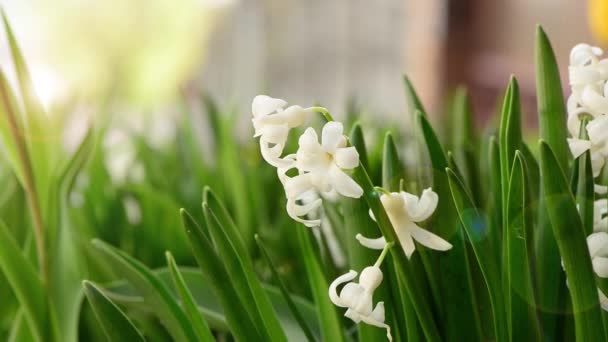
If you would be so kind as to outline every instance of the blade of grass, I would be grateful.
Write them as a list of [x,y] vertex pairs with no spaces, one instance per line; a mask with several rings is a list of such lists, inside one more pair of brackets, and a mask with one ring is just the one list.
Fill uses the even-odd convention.
[[[574,160],[574,169],[571,180],[572,188],[575,195],[578,208],[583,224],[584,231],[586,236],[590,235],[594,229],[594,201],[595,197],[593,172],[592,168],[590,151],[587,151]],[[588,119],[586,118],[581,121],[581,128],[579,138],[582,139],[588,140],[587,130],[585,129]]]
[[89,281],[84,281],[83,286],[84,292],[99,323],[108,341],[146,341],[125,313],[105,295],[99,288]]
[[188,287],[171,253],[167,251],[166,254],[167,263],[175,288],[176,288],[180,298],[185,312],[189,318],[195,332],[199,341],[204,342],[213,342],[215,339],[207,323],[200,312]]
[[575,201],[560,165],[555,155],[548,144],[541,140],[540,144],[541,158],[541,175],[549,217],[563,263],[568,281],[568,287],[571,295],[573,312],[575,324],[576,341],[599,341],[606,340],[595,282],[588,249],[580,217],[577,210]]
[[185,314],[173,298],[165,285],[156,278],[154,274],[147,267],[123,252],[99,240],[95,239],[93,242],[94,247],[104,255],[106,262],[117,272],[131,283],[135,287],[140,291],[151,308],[165,326],[173,338],[180,341],[196,341],[196,335]]

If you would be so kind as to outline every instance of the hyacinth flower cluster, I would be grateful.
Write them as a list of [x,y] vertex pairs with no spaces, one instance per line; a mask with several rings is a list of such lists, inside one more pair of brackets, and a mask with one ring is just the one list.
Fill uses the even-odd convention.
[[[278,177],[284,187],[287,200],[286,211],[292,219],[308,227],[316,227],[321,225],[322,217],[319,212],[324,196],[331,197],[340,196],[357,199],[362,198],[363,190],[348,173],[360,166],[359,155],[355,147],[350,145],[344,133],[343,123],[333,120],[327,109],[320,107],[312,107],[304,108],[298,105],[288,106],[286,101],[259,94],[252,102],[253,125],[255,132],[254,137],[259,137],[261,155],[267,163],[277,168]],[[378,302],[374,309],[372,301],[374,291],[380,286],[383,276],[380,265],[392,243],[387,243],[384,237],[370,238],[358,234],[354,237],[366,248],[383,250],[375,265],[363,269],[359,277],[359,283],[353,282],[358,273],[352,270],[334,280],[329,287],[329,297],[336,306],[347,308],[345,316],[357,323],[361,322],[387,329],[387,339],[392,340],[390,328],[384,321],[384,302]],[[442,251],[448,250],[453,246],[440,237],[420,227],[416,223],[428,219],[436,209],[439,198],[430,188],[424,190],[420,198],[404,191],[397,193],[390,193],[377,186],[381,202],[393,226],[406,256],[410,258],[415,250],[414,240],[431,249]],[[316,129],[308,126],[298,140],[298,151],[286,155],[284,151],[290,130],[303,125],[309,116],[315,113],[321,113],[327,121],[322,129],[320,141]],[[338,295],[337,286],[346,283]],[[287,173],[296,170],[296,175],[291,176]],[[370,209],[370,218],[375,219]]]
[[[568,142],[572,155],[576,158],[589,150],[593,176],[599,177],[608,157],[608,59],[602,59],[603,52],[601,48],[579,43],[571,51],[570,56],[569,75],[571,90],[571,94],[567,102],[568,118],[567,122],[570,135]],[[606,197],[594,201],[593,216],[593,233],[587,237],[587,242],[594,271],[599,278],[608,278],[608,216],[608,203]],[[601,306],[608,311],[608,297],[598,288]],[[599,195],[605,195],[608,190],[606,186],[595,185],[595,192]]]

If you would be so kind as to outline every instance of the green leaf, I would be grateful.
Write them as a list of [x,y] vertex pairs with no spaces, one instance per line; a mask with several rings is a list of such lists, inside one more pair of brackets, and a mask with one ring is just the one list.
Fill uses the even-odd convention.
[[84,292],[103,331],[108,341],[143,341],[145,340],[137,328],[133,324],[129,318],[121,311],[119,307],[110,300],[99,288],[89,281],[84,281],[83,286]]
[[535,63],[536,85],[539,127],[540,131],[540,138],[545,140],[554,152],[561,168],[567,173],[570,154],[566,139],[567,135],[567,127],[566,123],[567,115],[563,95],[563,90],[559,73],[559,68],[550,42],[542,27],[540,25],[536,27],[535,48]]
[[[245,308],[249,313],[256,325],[264,340],[273,341],[283,341],[287,339],[279,323],[275,313],[258,280],[253,269],[253,266],[238,232],[233,225],[225,221],[223,225],[205,201],[203,203],[203,210],[207,224],[206,226],[211,234],[217,250],[218,256],[222,259],[227,272],[241,301],[241,308]],[[207,188],[205,192],[210,192]]]
[[[576,201],[583,224],[586,237],[587,236],[594,232],[594,202],[595,198],[594,183],[595,185],[591,161],[591,155],[590,151],[587,151],[574,160],[574,169],[571,182],[573,191],[576,197]],[[588,140],[587,130],[585,128],[588,122],[588,119],[583,119],[581,123],[581,128],[579,138]]]
[[[457,220],[456,208],[451,200],[450,189],[448,178],[444,170],[448,165],[448,161],[438,138],[426,117],[419,113],[416,118],[419,122],[431,161],[433,172],[433,190],[438,194],[439,200],[438,206],[432,220],[431,227],[433,232],[443,237],[453,245],[452,249],[439,253],[433,253],[431,260],[435,259],[438,265],[437,271],[427,268],[431,287],[439,285],[441,297],[436,297],[442,304],[443,320],[446,326],[446,335],[448,340],[480,340],[482,335],[480,319],[473,294],[473,285],[461,222]],[[427,259],[423,255],[423,260]]]
[[292,297],[289,293],[285,284],[282,280],[272,261],[262,240],[256,234],[255,239],[263,257],[266,261],[269,266],[272,273],[277,283],[283,297],[293,316],[301,328],[306,337],[309,342],[316,341],[315,337],[304,317],[300,312],[297,307]]
[[185,312],[188,316],[199,341],[205,342],[207,341],[211,342],[215,341],[211,331],[205,320],[200,312],[188,287],[173,257],[170,252],[166,252],[167,263],[173,282],[181,300],[182,305]]
[[547,143],[540,141],[541,161],[541,174],[547,210],[551,224],[562,259],[568,282],[572,303],[575,325],[576,341],[601,341],[606,340],[599,303],[597,290],[594,279],[594,275],[583,229],[582,223],[577,210],[575,200],[570,190],[568,183],[556,157]]
[[194,256],[200,266],[204,276],[210,283],[224,311],[224,313],[232,334],[238,340],[245,341],[249,339],[256,340],[261,340],[260,334],[253,322],[248,312],[242,308],[242,304],[231,280],[219,257],[215,251],[214,246],[191,215],[183,209],[180,212],[182,218],[183,224],[188,236]]
[[533,238],[532,231],[532,225],[527,180],[527,174],[522,153],[516,150],[515,158],[512,168],[508,194],[507,211],[507,228],[505,244],[505,262],[508,268],[506,271],[507,277],[506,281],[507,315],[511,341],[537,341],[541,340],[540,330],[535,310],[536,306],[532,284],[530,259],[528,253]]
[[416,278],[412,270],[412,266],[404,253],[393,227],[382,204],[371,180],[363,167],[359,166],[354,171],[354,179],[364,190],[363,196],[374,215],[381,231],[387,242],[393,242],[395,245],[390,252],[398,271],[398,275],[403,278],[406,292],[411,301],[420,323],[426,340],[431,341],[440,341],[441,338],[429,304],[431,300],[424,293],[420,280]]
[[180,341],[197,341],[196,335],[185,314],[171,295],[166,286],[156,278],[152,272],[147,267],[123,252],[99,240],[95,239],[92,243],[103,255],[107,264],[140,291],[151,308],[165,326],[173,338]]
[[403,78],[406,99],[408,107],[407,108],[409,112],[413,114],[417,111],[422,113],[426,113],[426,112],[413,86],[411,82],[408,77],[404,75]]
[[325,277],[319,258],[315,251],[310,237],[311,233],[308,228],[298,223],[295,227],[302,260],[304,261],[307,277],[309,281],[313,297],[318,313],[319,324],[321,328],[321,341],[344,341],[344,336],[339,317],[336,308],[330,300],[328,294],[329,284]]
[[488,226],[488,236],[491,245],[491,249],[494,253],[497,261],[502,254],[502,226],[503,222],[502,203],[502,194],[500,158],[499,146],[495,136],[491,136],[489,142],[488,156],[489,164],[489,176],[490,184],[489,188],[490,192],[490,203],[488,207],[488,211],[490,214],[490,223]]
[[503,301],[503,296],[500,269],[487,233],[487,223],[478,211],[474,204],[472,199],[468,196],[462,181],[458,179],[455,173],[447,168],[447,173],[453,201],[458,213],[459,218],[467,235],[485,281],[486,288],[490,297],[491,307],[493,317],[496,341],[508,341],[508,334],[504,322],[506,322],[505,317]]
[[0,221],[0,267],[7,279],[24,311],[25,318],[32,331],[32,333],[36,341],[44,341],[49,333],[47,297],[43,284],[36,270],[22,252],[4,223]]

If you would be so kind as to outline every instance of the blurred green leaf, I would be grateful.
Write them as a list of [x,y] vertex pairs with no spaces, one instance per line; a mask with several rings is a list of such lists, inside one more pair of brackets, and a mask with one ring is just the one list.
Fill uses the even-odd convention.
[[166,252],[167,264],[175,287],[179,295],[183,309],[188,316],[199,341],[204,342],[215,341],[211,331],[205,320],[200,312],[188,287],[184,280],[174,259],[170,252]]
[[141,292],[147,303],[168,330],[173,338],[180,341],[197,341],[196,335],[188,319],[168,290],[165,284],[161,283],[150,270],[145,266],[125,253],[97,239],[92,243],[104,256],[107,263],[110,264],[115,271],[122,276]]
[[49,336],[50,330],[47,302],[47,296],[45,288],[36,270],[24,255],[17,244],[4,223],[0,221],[0,267],[5,275],[24,311],[24,316],[32,330],[32,334],[36,341],[44,341]]
[[599,341],[606,340],[594,277],[591,261],[581,220],[579,216],[575,201],[563,172],[555,155],[547,143],[542,140],[540,144],[541,158],[541,176],[543,183],[544,194],[550,221],[557,243],[568,281],[571,298],[575,324],[576,339],[580,341]]
[[129,318],[121,311],[119,307],[110,300],[99,288],[89,281],[84,281],[83,286],[84,292],[93,310],[98,321],[102,328],[108,341],[143,341],[145,340],[137,328],[133,324]]
[[219,300],[224,311],[231,332],[237,341],[245,341],[249,339],[260,340],[261,336],[249,313],[243,307],[240,299],[232,281],[215,250],[214,246],[198,224],[191,215],[182,209],[180,213],[184,227],[188,235],[192,250],[197,262],[200,266],[204,276],[210,283],[214,292]]

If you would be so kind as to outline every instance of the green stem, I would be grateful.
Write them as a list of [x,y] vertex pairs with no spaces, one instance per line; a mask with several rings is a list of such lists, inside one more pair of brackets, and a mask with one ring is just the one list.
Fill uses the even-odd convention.
[[382,263],[386,255],[389,250],[394,244],[394,242],[388,242],[384,247],[380,255],[374,265],[374,267],[379,267]]
[[322,114],[326,121],[329,122],[334,121],[333,117],[331,115],[327,109],[323,107],[319,107],[315,106],[316,107],[312,107],[308,108],[309,110]]

